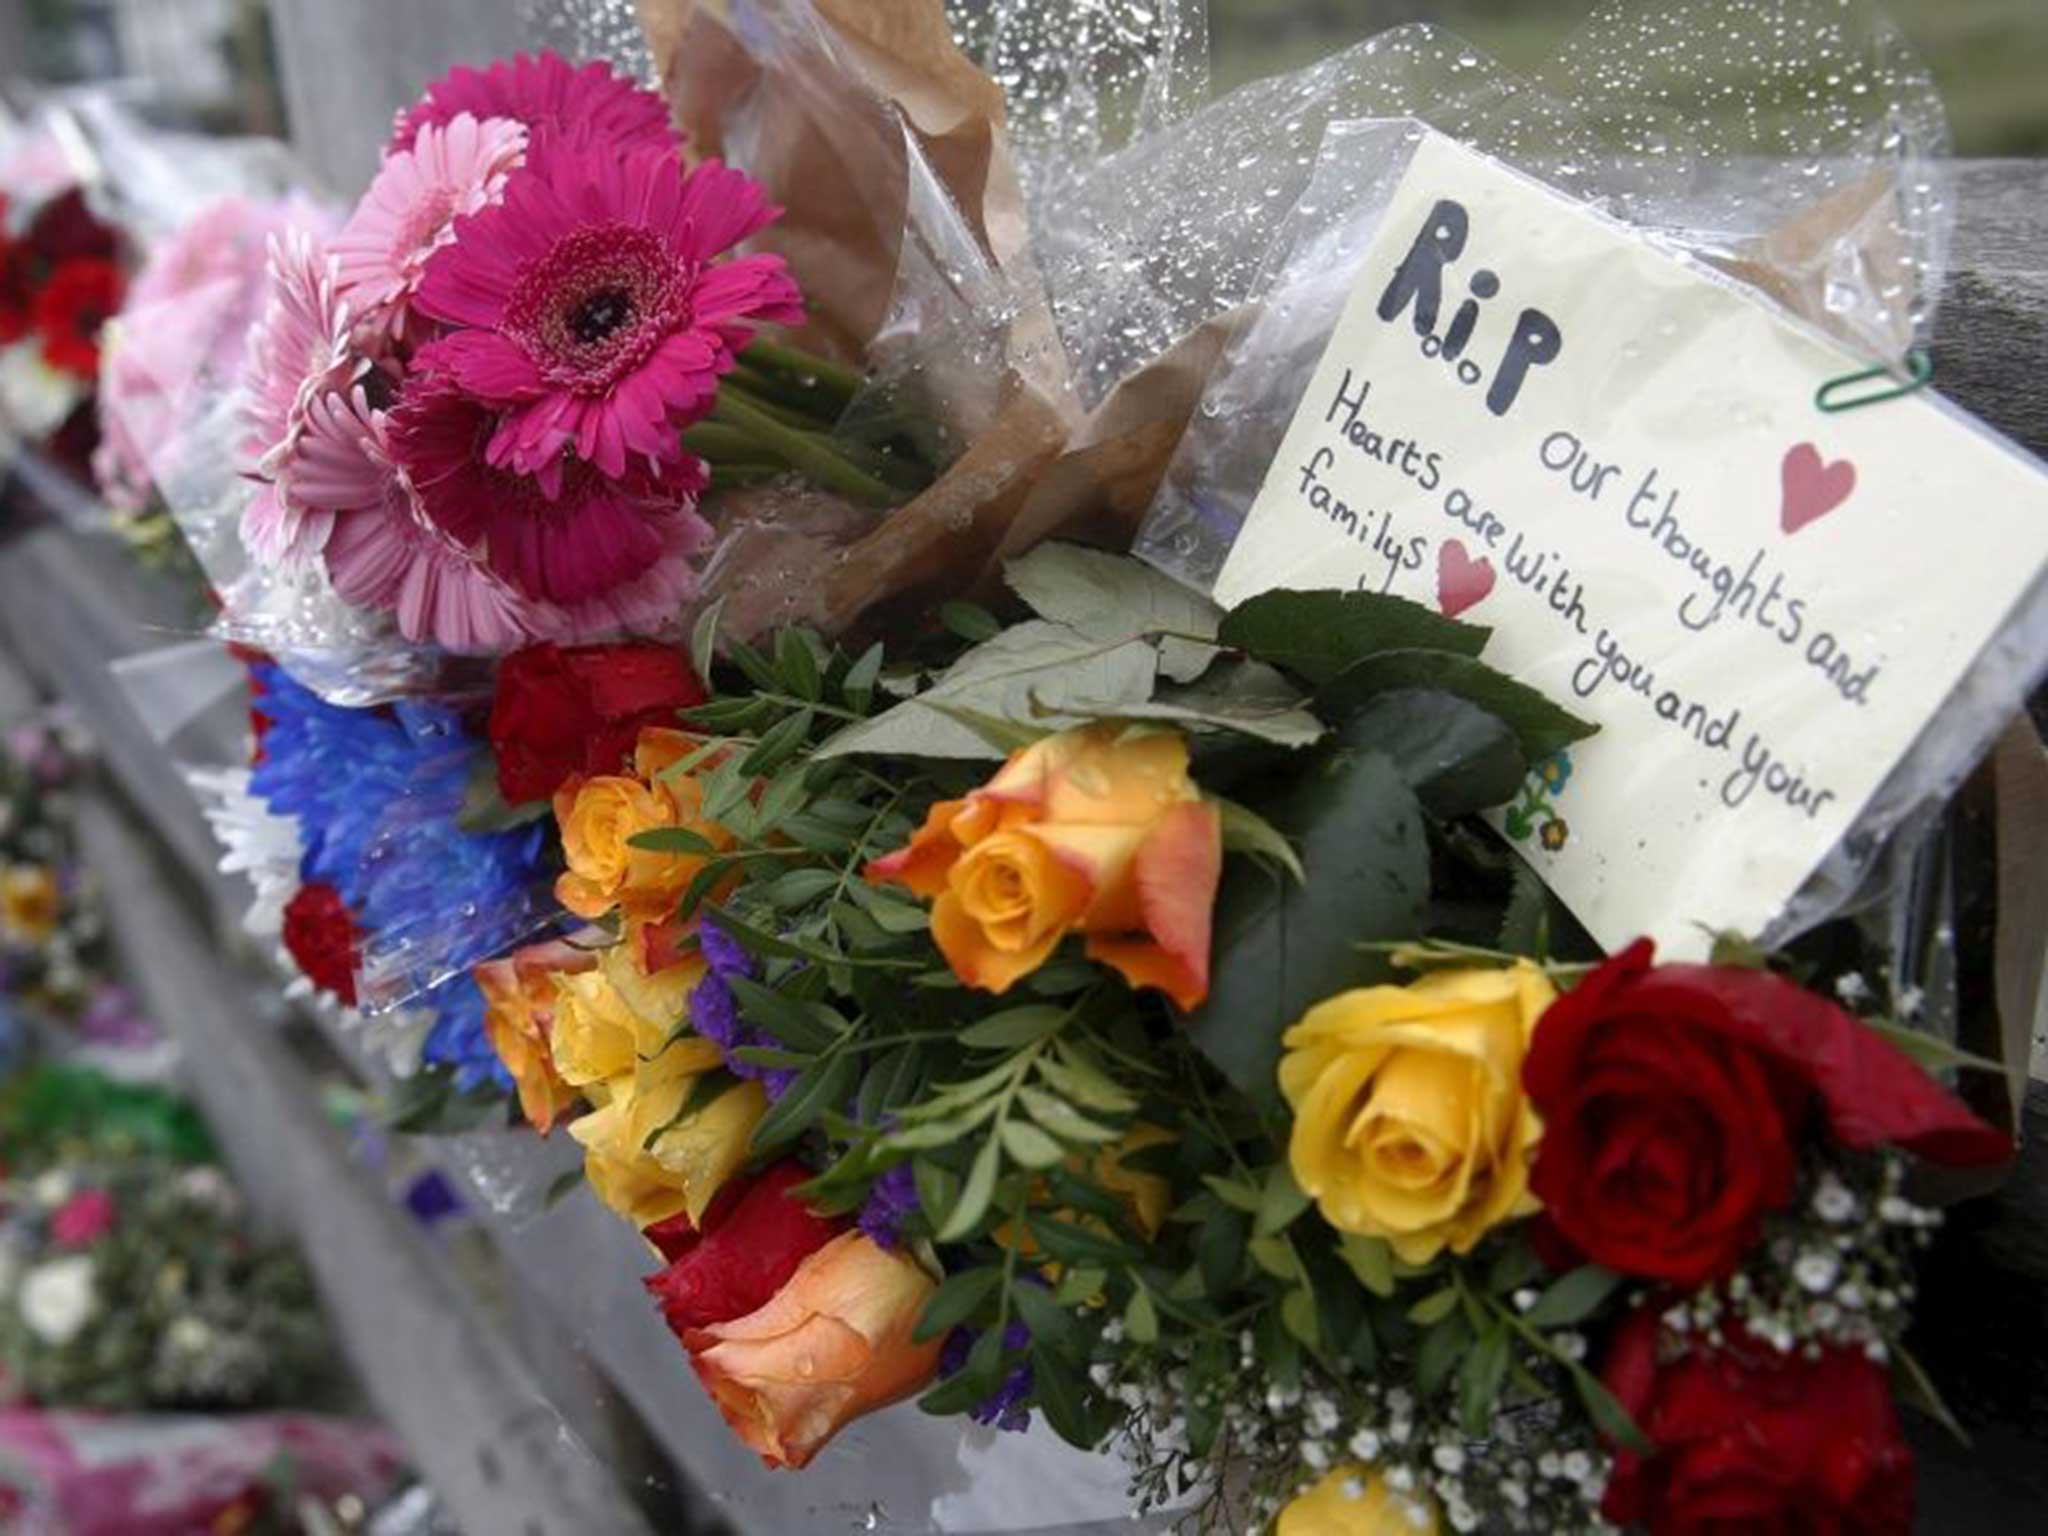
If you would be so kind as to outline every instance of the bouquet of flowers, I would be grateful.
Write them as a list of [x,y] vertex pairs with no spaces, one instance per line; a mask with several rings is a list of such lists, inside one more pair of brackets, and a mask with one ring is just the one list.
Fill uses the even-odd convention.
[[118,231],[95,214],[80,186],[47,187],[27,172],[56,152],[40,142],[0,165],[0,418],[14,436],[47,446],[61,460],[83,475],[96,443],[92,400],[99,376],[101,330],[120,307],[125,286]]
[[[732,1428],[772,1466],[802,1467],[856,1415],[918,1393],[927,1410],[1124,1450],[1143,1505],[1181,1504],[1207,1529],[1680,1529],[1712,1517],[1904,1531],[1912,1483],[1893,1398],[1932,1390],[1904,1350],[1914,1253],[1937,1219],[1914,1199],[1913,1162],[1995,1168],[2011,1149],[1934,1075],[1977,1064],[1908,1026],[1919,999],[1852,923],[1770,951],[1722,934],[1709,964],[1660,964],[1647,942],[1604,957],[1506,840],[1569,838],[1555,800],[1592,725],[1486,662],[1487,630],[1389,595],[1274,590],[1228,610],[1108,547],[1129,543],[1183,437],[1224,352],[1278,252],[1342,246],[1316,212],[1319,137],[1344,118],[1417,113],[1574,176],[1582,149],[1637,221],[1682,230],[1786,304],[1903,224],[1906,270],[1937,240],[1893,200],[1828,211],[1793,240],[1665,195],[1549,98],[1506,90],[1449,39],[1412,31],[1185,117],[1183,35],[1157,11],[1125,76],[1087,49],[1070,65],[1006,5],[963,47],[935,3],[643,4],[662,99],[610,67],[543,54],[450,73],[399,118],[373,185],[331,239],[301,229],[276,242],[246,370],[244,576],[223,584],[229,632],[254,641],[255,753],[218,817],[286,947],[315,985],[390,1021],[412,1126],[506,1113],[581,1144],[588,1186],[661,1256],[648,1288]],[[1822,284],[1843,333],[1911,332],[1912,301],[1866,313],[1861,283]],[[1224,448],[1174,487],[1199,525],[1210,481],[1242,474]]]
[[[0,1361],[12,1396],[43,1406],[125,1411],[182,1407],[247,1407],[289,1400],[315,1376],[328,1346],[310,1278],[293,1254],[256,1243],[244,1228],[239,1195],[210,1163],[184,1161],[192,1136],[178,1127],[175,1108],[146,1109],[138,1090],[96,1090],[65,1069],[50,1069],[54,1080],[18,1082],[9,1088],[6,1131],[8,1171],[0,1233]],[[126,1105],[116,1116],[52,1123],[51,1101]]]

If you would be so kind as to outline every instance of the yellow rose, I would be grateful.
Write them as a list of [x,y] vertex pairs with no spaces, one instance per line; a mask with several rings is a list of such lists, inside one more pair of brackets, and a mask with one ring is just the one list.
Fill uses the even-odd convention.
[[1527,1177],[1541,1125],[1521,1086],[1521,1066],[1536,1023],[1556,995],[1544,971],[1524,961],[1511,969],[1437,972],[1407,987],[1381,986],[1347,992],[1315,1006],[1285,1036],[1279,1083],[1295,1115],[1288,1155],[1297,1181],[1332,1225],[1343,1231],[1386,1239],[1407,1263],[1425,1263],[1447,1247],[1464,1254],[1499,1222],[1537,1210]]
[[1189,779],[1186,738],[1169,731],[1134,731],[1111,722],[1062,732],[1015,754],[990,782],[964,799],[935,805],[908,846],[868,866],[870,881],[899,883],[932,903],[932,936],[956,974],[969,985],[1000,994],[1045,963],[1067,933],[1083,933],[1089,955],[1119,971],[1132,986],[1161,989],[1185,1010],[1199,1006],[1208,990],[1212,912],[1221,864],[1220,817]]
[[492,1046],[515,1081],[523,1114],[544,1136],[578,1096],[574,1087],[561,1077],[554,1064],[551,1041],[558,997],[557,977],[589,971],[599,963],[596,955],[567,943],[558,942],[527,947],[506,958],[476,966],[473,977],[485,999],[484,1028]]
[[1435,1504],[1425,1495],[1407,1499],[1391,1490],[1383,1479],[1359,1463],[1340,1465],[1280,1510],[1273,1536],[1435,1536],[1440,1528]]
[[570,1132],[586,1150],[586,1176],[595,1194],[612,1210],[641,1230],[684,1212],[696,1223],[729,1176],[743,1163],[754,1128],[766,1110],[766,1096],[758,1083],[742,1082],[678,1123],[677,1117],[701,1074],[722,1064],[717,1046],[706,1039],[681,1035],[629,1071],[599,1085],[603,1106],[570,1124]]
[[672,729],[649,727],[641,732],[632,774],[570,779],[553,798],[568,869],[557,880],[556,897],[569,912],[593,920],[619,908],[632,920],[667,917],[704,863],[702,856],[651,851],[631,846],[630,840],[641,833],[670,826],[690,830],[720,848],[732,845],[731,833],[702,817],[702,786],[691,776],[664,782],[659,775],[698,747],[695,739]]
[[10,865],[0,871],[0,930],[17,941],[31,946],[45,943],[54,933],[60,920],[62,908],[61,887],[55,872],[44,865]]
[[632,1072],[638,1059],[651,1058],[674,1033],[686,1010],[688,996],[707,969],[700,956],[691,957],[651,977],[642,973],[632,946],[621,944],[607,949],[595,969],[555,977],[557,993],[551,1041],[554,1068],[567,1083],[580,1086],[607,1081]]

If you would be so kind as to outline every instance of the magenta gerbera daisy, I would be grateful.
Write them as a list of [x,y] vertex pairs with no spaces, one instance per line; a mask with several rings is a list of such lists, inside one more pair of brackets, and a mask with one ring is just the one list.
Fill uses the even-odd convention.
[[427,87],[419,103],[399,114],[387,153],[410,150],[421,127],[447,123],[464,112],[479,118],[502,117],[519,122],[541,137],[567,131],[582,132],[617,149],[655,146],[674,154],[680,143],[663,100],[600,62],[575,67],[555,52],[543,52],[500,61],[483,70],[460,66]]
[[693,508],[709,481],[701,461],[686,456],[655,469],[636,462],[622,479],[609,479],[581,459],[558,456],[545,480],[490,466],[483,453],[496,428],[496,416],[443,375],[415,374],[391,417],[390,449],[417,493],[422,514],[451,539],[478,554],[493,572],[531,599],[573,609],[633,585],[657,566],[692,555],[709,543],[710,530]]
[[246,435],[243,449],[249,472],[263,484],[243,521],[243,540],[259,558],[271,564],[317,551],[327,532],[326,508],[303,497],[294,486],[318,402],[330,395],[348,393],[370,368],[351,349],[351,307],[337,295],[337,264],[311,236],[296,230],[270,245],[269,298],[262,317],[253,331],[244,370]]
[[331,248],[338,265],[339,291],[362,320],[392,338],[404,335],[407,307],[431,254],[454,239],[454,220],[494,203],[527,147],[527,129],[507,117],[479,119],[464,111],[445,124],[423,125],[410,149],[390,154]]
[[509,179],[502,202],[460,222],[457,240],[431,257],[415,303],[421,311],[453,329],[418,355],[418,367],[448,374],[465,392],[503,413],[486,451],[491,465],[541,475],[567,450],[617,480],[633,456],[664,463],[682,457],[678,428],[704,416],[756,321],[801,323],[801,296],[778,256],[715,259],[774,220],[780,212],[753,180],[713,160],[686,174],[672,154],[651,148],[625,153],[559,140],[530,148],[526,165]]

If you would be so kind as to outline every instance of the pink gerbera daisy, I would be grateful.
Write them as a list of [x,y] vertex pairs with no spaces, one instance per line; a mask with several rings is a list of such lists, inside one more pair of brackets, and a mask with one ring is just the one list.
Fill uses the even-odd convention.
[[693,508],[709,480],[700,461],[686,456],[657,470],[637,464],[620,480],[609,479],[581,459],[558,457],[548,483],[489,465],[483,453],[496,428],[496,416],[443,375],[415,374],[391,418],[390,449],[417,493],[424,517],[461,546],[479,553],[492,570],[530,599],[575,608],[631,586],[657,566],[692,555],[709,542],[710,530]]
[[320,413],[346,416],[348,426],[337,425],[328,440],[353,442],[354,450],[323,459],[324,491],[342,505],[324,549],[325,565],[336,592],[350,604],[392,612],[403,636],[416,643],[431,643],[459,653],[492,653],[510,650],[555,633],[563,623],[559,615],[524,601],[467,549],[432,524],[423,514],[416,492],[391,454],[386,415],[373,410],[361,390],[348,397],[332,396],[322,403]]
[[418,103],[398,116],[388,154],[409,150],[422,126],[447,123],[466,112],[480,119],[498,117],[515,120],[542,137],[566,131],[583,131],[616,149],[657,146],[672,154],[680,147],[666,104],[601,61],[576,68],[556,53],[544,52],[500,61],[483,70],[460,66],[427,87]]
[[499,203],[462,222],[459,239],[430,257],[416,301],[421,311],[455,329],[419,353],[418,366],[449,374],[463,391],[504,413],[486,451],[491,465],[546,477],[567,450],[615,480],[625,476],[630,454],[663,463],[683,456],[678,429],[708,412],[754,321],[801,323],[801,296],[779,257],[761,254],[718,262],[714,259],[771,222],[780,212],[753,180],[712,160],[687,174],[668,151],[645,149],[625,153],[557,140],[534,148]]
[[329,526],[325,508],[301,498],[292,486],[312,424],[314,404],[330,394],[345,394],[367,373],[369,365],[351,352],[351,309],[337,294],[336,263],[310,235],[297,230],[270,245],[268,304],[253,332],[244,372],[248,434],[243,445],[250,472],[265,484],[243,519],[243,540],[260,559],[271,564],[318,551]]
[[402,337],[409,300],[417,288],[429,256],[453,240],[455,219],[486,207],[501,195],[507,176],[526,151],[527,131],[510,118],[477,118],[464,111],[445,124],[423,125],[410,149],[390,154],[331,248],[339,266],[339,291],[359,316],[388,336]]

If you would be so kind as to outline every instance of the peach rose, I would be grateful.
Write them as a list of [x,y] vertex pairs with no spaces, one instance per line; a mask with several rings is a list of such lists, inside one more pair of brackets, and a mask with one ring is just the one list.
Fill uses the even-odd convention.
[[1085,934],[1088,955],[1118,970],[1132,986],[1161,989],[1185,1010],[1198,1006],[1207,994],[1212,913],[1221,865],[1221,818],[1189,779],[1187,741],[1178,733],[1106,724],[1065,731],[1017,752],[989,783],[961,800],[936,804],[908,846],[868,866],[870,881],[899,883],[932,902],[932,935],[955,973],[969,985],[1000,994],[1046,961],[1069,932]]
[[734,841],[726,829],[702,817],[702,786],[693,776],[663,780],[662,773],[698,747],[696,739],[676,730],[649,727],[641,731],[631,774],[569,779],[555,795],[554,804],[568,869],[557,879],[556,894],[565,909],[593,921],[621,908],[630,920],[667,917],[704,863],[700,855],[658,852],[632,847],[630,840],[641,833],[671,826],[690,830],[721,849]]
[[556,942],[528,947],[505,958],[477,966],[472,975],[485,999],[484,1027],[491,1044],[515,1082],[523,1114],[544,1136],[577,1098],[576,1089],[557,1072],[549,1045],[558,994],[556,978],[592,970],[598,963],[597,955],[567,943]]
[[771,1300],[750,1315],[684,1334],[694,1368],[734,1431],[771,1466],[804,1467],[847,1422],[919,1391],[936,1373],[942,1341],[913,1342],[912,1330],[937,1285],[912,1258],[882,1248],[859,1231],[848,1231],[808,1256]]

